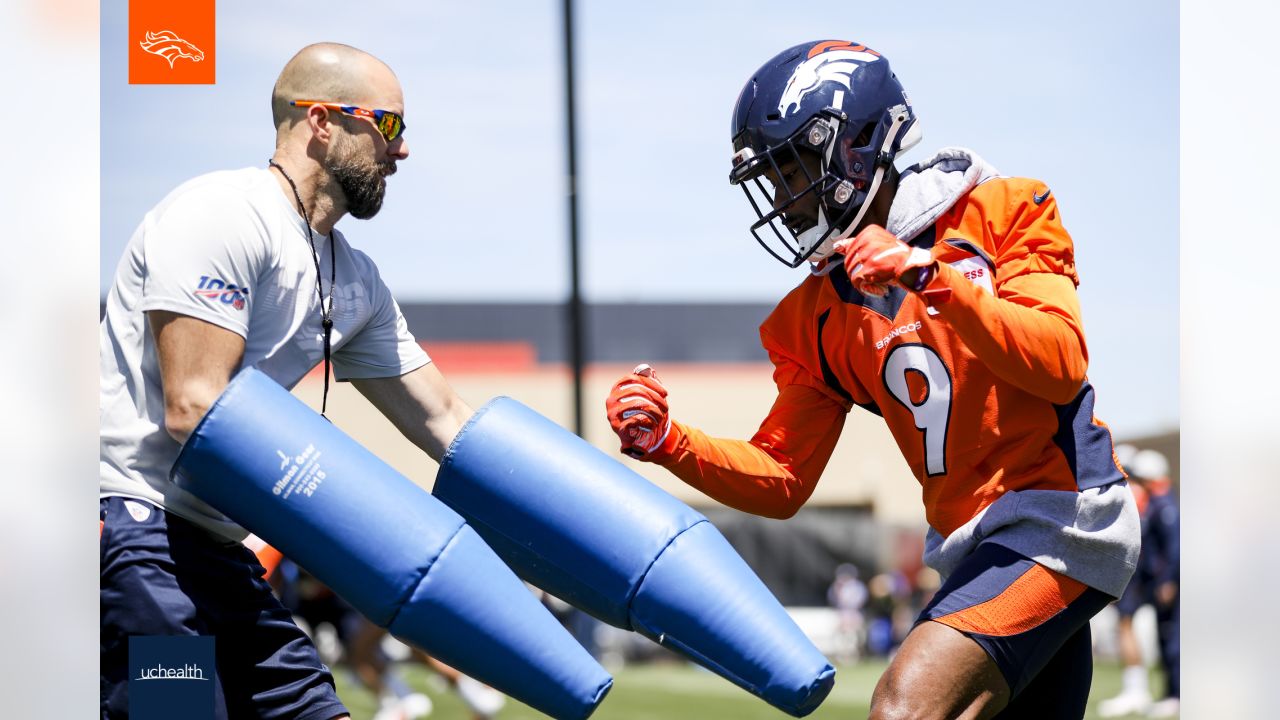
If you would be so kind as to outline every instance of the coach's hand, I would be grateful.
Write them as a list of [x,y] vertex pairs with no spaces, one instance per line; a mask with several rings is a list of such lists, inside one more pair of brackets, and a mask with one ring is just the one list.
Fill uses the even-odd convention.
[[854,237],[835,244],[834,250],[844,255],[844,267],[855,289],[864,294],[883,296],[887,291],[890,283],[897,283],[910,290],[920,290],[926,285],[936,269],[930,250],[909,246],[882,227],[874,224],[866,227]]
[[630,456],[643,459],[661,445],[670,431],[671,423],[668,413],[667,392],[652,368],[646,364],[641,364],[614,385],[606,401],[607,416],[613,429],[621,441],[621,451]]

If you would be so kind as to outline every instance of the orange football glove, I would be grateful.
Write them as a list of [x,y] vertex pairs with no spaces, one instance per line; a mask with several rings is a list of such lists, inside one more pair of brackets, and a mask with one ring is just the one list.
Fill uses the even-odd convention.
[[853,238],[844,240],[834,245],[834,251],[844,255],[844,267],[855,289],[864,294],[882,296],[886,294],[890,283],[895,283],[909,290],[921,290],[929,281],[937,269],[930,250],[908,245],[880,226],[872,224],[866,227]]
[[641,364],[615,384],[606,401],[607,415],[613,429],[621,441],[621,452],[636,458],[642,458],[661,446],[670,431],[671,423],[668,415],[667,392],[652,368],[646,364]]

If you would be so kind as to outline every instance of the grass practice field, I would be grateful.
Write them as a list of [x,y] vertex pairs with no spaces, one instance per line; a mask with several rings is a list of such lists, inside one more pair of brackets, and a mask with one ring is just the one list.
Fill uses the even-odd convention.
[[[717,676],[690,665],[664,663],[644,666],[633,666],[613,673],[615,681],[609,695],[592,716],[592,720],[775,720],[790,717]],[[872,689],[885,667],[884,663],[869,662],[838,668],[836,687],[820,708],[808,717],[818,720],[848,720],[867,717]],[[417,665],[401,665],[402,675],[413,689],[428,693],[435,705],[431,720],[469,720],[470,715],[458,697],[433,678],[430,672]],[[339,693],[350,709],[354,720],[369,720],[376,710],[376,699],[359,685],[341,668],[335,668]],[[1121,683],[1120,668],[1114,664],[1097,664],[1086,718],[1096,719],[1096,703],[1117,693]],[[547,716],[509,699],[507,705],[497,716],[497,720],[544,720]],[[1162,687],[1161,679],[1152,676],[1152,689]]]

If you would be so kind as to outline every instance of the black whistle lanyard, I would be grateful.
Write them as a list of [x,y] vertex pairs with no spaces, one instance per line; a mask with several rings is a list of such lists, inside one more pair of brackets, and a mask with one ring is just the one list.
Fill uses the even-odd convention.
[[331,355],[331,338],[333,325],[332,312],[332,300],[336,277],[336,242],[331,231],[329,241],[331,260],[330,284],[327,298],[323,293],[319,255],[316,250],[310,220],[295,183],[279,163],[269,158],[268,165],[277,169],[289,184],[293,192],[306,227],[307,235],[316,269],[317,291],[321,311],[323,334],[324,380],[321,415],[327,420],[325,414],[327,407],[327,394],[329,390],[329,382]]

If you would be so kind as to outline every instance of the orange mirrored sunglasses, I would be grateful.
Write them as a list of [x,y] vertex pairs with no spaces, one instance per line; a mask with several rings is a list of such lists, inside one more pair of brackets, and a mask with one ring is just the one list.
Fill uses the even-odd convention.
[[322,101],[302,100],[296,100],[289,103],[293,106],[300,107],[319,106],[339,111],[347,115],[369,119],[375,126],[388,143],[392,142],[402,135],[406,127],[402,115],[391,111],[376,109],[367,109],[362,107]]

